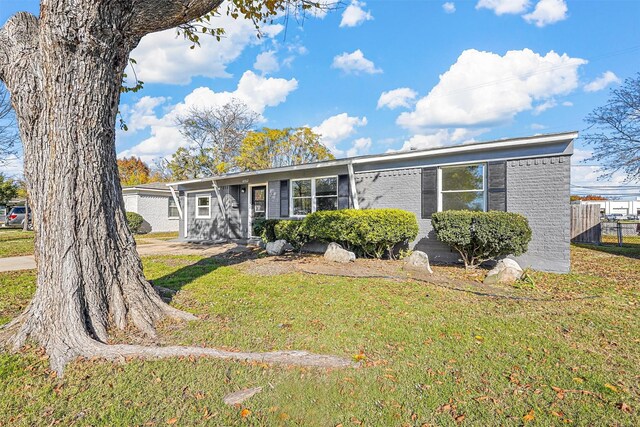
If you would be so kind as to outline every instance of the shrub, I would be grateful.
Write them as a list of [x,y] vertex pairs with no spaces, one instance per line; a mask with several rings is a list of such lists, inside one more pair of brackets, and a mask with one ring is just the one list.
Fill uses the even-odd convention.
[[253,221],[253,235],[261,238],[264,243],[272,242],[276,240],[275,230],[274,229],[279,220],[275,219],[261,219],[263,218]]
[[130,231],[134,234],[140,234],[140,230],[142,225],[144,221],[143,217],[139,214],[134,212],[126,212],[127,225],[128,225]]
[[350,250],[356,252],[361,256],[380,258],[386,253],[392,258],[394,257],[394,247],[399,244],[408,242],[416,238],[418,231],[418,224],[414,214],[400,209],[371,209],[363,210],[346,209],[334,211],[321,211],[310,214],[303,220],[302,231],[309,240],[317,239],[327,242],[335,242]]
[[467,268],[473,268],[485,261],[509,255],[519,255],[526,252],[528,244],[531,238],[531,230],[525,217],[515,213],[495,211],[485,212],[459,211],[446,211],[433,214],[432,224],[438,239],[447,244],[459,252]]
[[308,240],[308,236],[304,230],[304,221],[296,220],[280,220],[275,226],[275,235],[277,240],[285,240],[289,243],[296,249],[300,249]]

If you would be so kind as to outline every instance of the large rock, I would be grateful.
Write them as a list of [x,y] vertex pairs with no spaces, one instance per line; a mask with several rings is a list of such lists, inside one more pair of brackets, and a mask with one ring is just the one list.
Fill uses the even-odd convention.
[[429,273],[433,273],[432,269],[431,269],[428,256],[425,252],[419,251],[413,251],[410,256],[405,259],[406,264],[413,267],[420,268],[425,268]]
[[327,248],[324,254],[324,258],[330,261],[342,263],[347,263],[355,261],[356,257],[354,253],[346,250],[342,248],[339,244],[335,243],[330,243]]
[[488,273],[483,282],[485,284],[491,285],[496,284],[512,284],[516,281],[521,278],[523,274],[523,270],[517,262],[511,259],[506,258],[499,261],[493,269]]
[[273,242],[268,242],[266,245],[266,251],[268,255],[274,256],[278,256],[283,254],[287,248],[289,244],[284,240],[277,240]]

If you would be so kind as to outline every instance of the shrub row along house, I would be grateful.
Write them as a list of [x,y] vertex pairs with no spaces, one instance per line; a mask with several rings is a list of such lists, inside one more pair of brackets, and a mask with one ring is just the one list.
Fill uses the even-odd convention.
[[410,247],[425,251],[434,262],[449,262],[458,260],[458,254],[436,239],[431,223],[431,214],[445,210],[494,210],[521,213],[528,219],[533,235],[527,252],[517,259],[521,265],[545,271],[568,272],[570,265],[570,225],[569,221],[570,163],[576,132],[499,140],[422,150],[355,157],[287,167],[229,174],[168,184],[179,219],[179,234],[181,239],[191,241],[215,241],[252,238],[252,223],[258,219],[300,219],[310,213],[321,210],[383,208],[399,208],[414,213],[418,219],[419,234]]

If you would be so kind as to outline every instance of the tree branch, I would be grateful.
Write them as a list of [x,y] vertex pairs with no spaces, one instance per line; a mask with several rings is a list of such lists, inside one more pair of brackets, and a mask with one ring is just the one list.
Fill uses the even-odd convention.
[[7,21],[4,26],[0,29],[0,81],[6,82],[9,74],[17,61],[38,48],[37,34],[38,24],[38,18],[31,14],[26,12],[19,12]]
[[189,22],[202,16],[217,8],[224,0],[134,0],[133,18],[131,26],[131,30],[135,36],[141,37],[147,34],[173,28]]

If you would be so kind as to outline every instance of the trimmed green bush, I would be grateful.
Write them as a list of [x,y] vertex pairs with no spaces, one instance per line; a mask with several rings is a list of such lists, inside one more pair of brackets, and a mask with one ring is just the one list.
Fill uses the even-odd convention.
[[316,239],[321,241],[338,243],[361,256],[380,258],[386,253],[390,258],[394,258],[394,247],[399,244],[408,242],[415,239],[418,233],[418,224],[414,214],[400,209],[369,209],[363,210],[345,209],[334,211],[321,211],[310,214],[303,221],[301,228],[303,234],[310,240]]
[[253,232],[253,236],[259,236],[264,243],[272,242],[276,240],[275,229],[276,224],[281,220],[273,219],[259,219],[254,221],[252,226]]
[[446,211],[433,214],[432,225],[439,240],[449,245],[454,249],[459,252],[467,268],[473,268],[485,261],[509,255],[519,255],[526,252],[531,236],[531,230],[525,217],[516,213],[496,211],[483,212],[463,211]]
[[139,214],[134,212],[126,212],[127,225],[128,225],[130,231],[134,234],[140,234],[140,230],[142,225],[144,221],[143,217]]
[[285,240],[292,245],[295,249],[299,249],[308,241],[308,237],[304,230],[304,221],[300,220],[281,220],[274,226],[276,240]]

